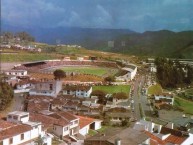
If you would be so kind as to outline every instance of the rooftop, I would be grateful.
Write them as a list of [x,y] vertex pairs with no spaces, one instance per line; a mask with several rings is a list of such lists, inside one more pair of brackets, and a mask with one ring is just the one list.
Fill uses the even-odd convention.
[[20,125],[16,125],[9,128],[5,129],[1,131],[0,132],[0,140],[1,140],[12,137],[16,135],[21,134],[25,132],[29,131],[33,128],[28,125],[22,125],[24,124]]
[[15,112],[11,112],[7,115],[15,115],[20,116],[29,115],[29,113],[28,112],[18,111],[13,111]]
[[81,129],[86,126],[92,124],[95,120],[95,119],[87,117],[80,116],[76,116],[81,120],[79,121],[80,129]]
[[144,133],[146,132],[142,132],[131,128],[121,129],[123,128],[112,128],[107,130],[102,134],[98,134],[87,139],[85,140],[96,141],[100,141],[98,140],[105,141],[105,140],[108,141],[110,143],[114,143],[117,138],[119,138],[121,140],[121,144],[124,145],[137,145],[144,142],[144,141],[148,139],[148,136]]

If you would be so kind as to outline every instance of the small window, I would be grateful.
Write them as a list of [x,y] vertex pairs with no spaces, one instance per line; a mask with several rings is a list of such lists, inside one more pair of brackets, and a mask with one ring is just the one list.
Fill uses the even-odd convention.
[[9,140],[9,144],[13,144],[13,138],[10,138]]
[[10,115],[8,115],[8,118],[11,119],[13,117]]
[[50,91],[51,90],[53,90],[53,84],[49,84]]
[[24,134],[21,134],[21,140],[25,139],[24,138]]

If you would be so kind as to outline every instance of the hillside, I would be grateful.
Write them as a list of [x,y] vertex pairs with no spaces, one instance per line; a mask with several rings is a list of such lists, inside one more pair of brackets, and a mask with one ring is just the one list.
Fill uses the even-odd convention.
[[36,41],[49,44],[54,44],[58,43],[63,44],[73,44],[80,45],[84,47],[86,46],[87,48],[92,47],[96,44],[101,41],[108,41],[114,39],[115,39],[120,36],[126,34],[134,33],[136,32],[126,29],[111,29],[93,28],[89,28],[69,27],[60,27],[50,28],[30,27],[17,27],[10,25],[2,24],[2,31],[10,31],[12,32],[25,31],[29,33],[36,38]]
[[[114,48],[111,48],[111,51],[116,52],[127,53],[140,55],[144,55],[165,56],[169,57],[186,58],[193,58],[193,31],[189,31],[176,33],[175,32],[163,30],[164,31],[149,32],[145,32],[141,34],[132,34],[124,35],[119,38],[115,40],[115,44],[116,44]],[[123,40],[125,42],[125,46],[120,45]]]
[[[137,33],[128,29],[111,29],[89,28],[63,27],[51,28],[27,28],[15,27],[6,25],[2,25],[2,31],[22,31],[20,30],[26,31],[36,38],[36,41],[51,44],[73,44],[80,45],[87,49],[104,51],[136,55],[143,56],[162,56],[178,58],[193,58],[193,31],[175,32],[170,31],[166,30],[156,31],[149,31],[142,33]],[[109,40],[113,43],[113,46],[108,44]]]

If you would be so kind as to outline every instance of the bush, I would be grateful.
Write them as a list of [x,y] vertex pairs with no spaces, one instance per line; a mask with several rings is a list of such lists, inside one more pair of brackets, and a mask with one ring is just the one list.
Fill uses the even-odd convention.
[[122,92],[117,92],[119,93],[114,93],[113,96],[114,98],[119,99],[128,99],[128,95],[126,93]]
[[13,93],[14,95],[13,90],[11,87],[12,86],[10,86],[6,83],[2,82],[0,82],[0,111],[5,110],[8,105],[9,105],[13,98]]

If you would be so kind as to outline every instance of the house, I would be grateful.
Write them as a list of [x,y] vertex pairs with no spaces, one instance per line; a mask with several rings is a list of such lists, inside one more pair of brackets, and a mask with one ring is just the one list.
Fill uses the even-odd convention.
[[19,76],[17,77],[27,76],[27,70],[8,70],[3,72],[5,73],[5,74],[9,76],[10,75]]
[[186,145],[193,143],[192,141],[193,139],[193,134],[187,132],[174,129],[172,125],[166,127],[166,125],[159,125],[152,122],[147,121],[143,120],[141,120],[134,125],[134,129],[141,131],[145,131],[146,135],[150,136],[149,137],[146,141],[147,144],[163,144],[163,145],[167,144],[171,144]]
[[51,103],[51,108],[52,110],[61,109],[59,110],[63,109],[63,105],[64,107],[67,102],[65,99],[57,97],[58,98],[54,98],[50,103]]
[[3,78],[5,82],[6,82],[12,87],[14,87],[19,81],[19,79],[14,75],[10,75],[6,76]]
[[48,144],[46,145],[51,145],[52,137],[42,131],[42,126],[41,122],[33,122],[29,121],[29,113],[20,111],[13,111],[15,112],[10,112],[7,117],[7,121],[1,120],[0,121],[0,144],[3,145],[11,145],[9,144],[16,145],[30,143],[35,143],[39,137],[40,138],[43,139],[43,143]]
[[80,119],[80,124],[79,122],[80,128],[79,133],[83,135],[83,136],[87,135],[90,129],[97,130],[101,128],[101,124],[102,120],[95,119],[87,117],[80,116],[76,116]]
[[[59,137],[62,136],[62,137],[67,136],[73,138],[73,139],[77,137],[74,136],[79,133],[79,118],[72,114],[65,111],[57,112],[58,113],[53,112],[49,112],[49,114],[47,110],[47,112],[39,112],[43,114],[41,115],[43,118],[47,118],[48,117],[53,119],[51,119],[52,121],[51,125],[53,126],[52,132]],[[42,119],[43,124],[44,123],[46,123],[49,121],[47,120]],[[35,115],[34,118],[35,119],[36,119]],[[37,119],[39,119],[38,117]]]
[[125,113],[119,112],[116,113],[112,112],[108,112],[107,114],[106,112],[106,117],[110,119],[108,120],[113,124],[121,124],[123,120],[128,120],[129,121],[131,117],[131,113],[129,112],[123,112]]
[[163,94],[154,95],[155,100],[155,104],[156,102],[160,103],[158,102],[163,103],[170,105],[173,105],[174,101],[174,98],[172,94],[166,93],[161,93]]
[[116,79],[118,81],[127,81],[125,82],[133,80],[136,75],[137,71],[137,67],[132,65],[127,67],[122,68],[122,70],[117,74]]
[[92,92],[92,86],[64,86],[63,89],[63,95],[74,95],[78,97],[90,97],[90,96]]
[[58,80],[43,80],[35,84],[35,88],[30,90],[29,93],[31,95],[40,95],[47,96],[56,97],[62,89],[62,81]]
[[107,129],[103,134],[99,133],[84,140],[84,145],[137,145],[144,144],[147,142],[145,142],[149,137],[143,132],[136,130],[132,128],[120,129],[122,128],[110,128],[112,129]]
[[23,80],[19,81],[16,85],[16,90],[15,88],[14,93],[18,93],[29,92],[30,90],[35,88],[35,85],[36,81],[34,80]]

